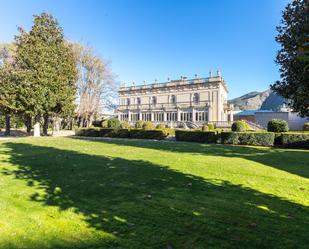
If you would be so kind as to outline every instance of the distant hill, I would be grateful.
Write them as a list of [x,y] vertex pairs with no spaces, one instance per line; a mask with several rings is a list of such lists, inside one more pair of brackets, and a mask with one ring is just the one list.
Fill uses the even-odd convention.
[[275,111],[279,109],[282,104],[284,104],[284,99],[269,89],[265,91],[261,92],[254,91],[234,99],[230,100],[229,102],[233,104],[235,110],[253,110],[258,109],[269,110],[273,110]]

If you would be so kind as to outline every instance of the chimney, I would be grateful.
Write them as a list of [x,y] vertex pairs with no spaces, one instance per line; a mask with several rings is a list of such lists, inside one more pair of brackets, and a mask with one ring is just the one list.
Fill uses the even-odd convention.
[[221,73],[219,69],[217,71],[217,76],[221,77],[219,76],[221,76]]

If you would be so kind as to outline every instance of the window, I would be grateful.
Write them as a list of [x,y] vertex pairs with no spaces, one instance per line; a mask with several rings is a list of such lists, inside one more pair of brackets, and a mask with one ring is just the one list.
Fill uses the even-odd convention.
[[194,104],[198,104],[199,102],[199,94],[198,93],[194,93],[193,98],[193,102]]
[[208,112],[202,111],[198,111],[194,114],[196,114],[195,119],[195,121],[199,122],[204,121],[208,121]]
[[157,101],[157,99],[154,95],[151,100],[152,105],[156,105]]
[[142,116],[142,120],[145,121],[151,121],[151,113],[143,113]]
[[190,112],[182,112],[180,118],[181,121],[192,121],[192,113]]
[[177,112],[167,112],[166,116],[167,114],[166,118],[167,116],[167,121],[177,121]]
[[162,113],[156,113],[152,114],[154,115],[154,121],[157,122],[162,122],[164,118],[164,114]]
[[128,105],[130,105],[130,98],[127,98],[126,103]]
[[134,122],[138,121],[139,119],[139,114],[137,113],[132,113],[131,116],[131,121]]
[[170,102],[171,104],[175,104],[176,102],[176,96],[175,95],[171,95],[170,98]]
[[141,98],[139,96],[137,99],[137,105],[140,105],[141,103]]

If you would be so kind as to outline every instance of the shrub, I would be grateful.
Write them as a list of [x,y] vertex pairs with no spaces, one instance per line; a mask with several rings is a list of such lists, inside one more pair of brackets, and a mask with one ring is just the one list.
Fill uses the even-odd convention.
[[127,122],[121,122],[120,127],[122,129],[126,129],[130,128],[130,124]]
[[163,129],[167,136],[175,136],[175,129],[173,128],[165,128]]
[[243,121],[239,120],[240,121],[236,121],[232,124],[231,129],[232,131],[237,132],[242,132],[248,130],[248,128],[249,128],[247,123]]
[[209,131],[210,130],[208,125],[203,125],[202,127],[202,131]]
[[305,123],[303,126],[303,131],[309,131],[309,123]]
[[267,131],[272,132],[287,132],[289,130],[288,125],[288,124],[285,120],[277,119],[272,119],[272,120],[268,122],[267,129]]
[[98,128],[84,128],[82,129],[76,129],[75,131],[75,135],[79,136],[98,137],[103,137],[124,138],[129,138],[150,139],[154,139],[161,140],[165,138],[168,134],[165,130],[152,130],[132,129],[130,130],[126,129],[120,129]]
[[153,130],[154,128],[154,124],[153,123],[148,121],[149,122],[144,122],[142,128],[145,130]]
[[80,128],[75,130],[75,135],[80,136],[97,137],[101,136],[100,135],[100,128]]
[[101,127],[104,128],[108,128],[108,122],[109,121],[105,120],[101,122]]
[[163,130],[151,130],[135,129],[131,129],[130,132],[130,138],[145,139],[153,139],[160,140],[164,139],[167,135],[167,133]]
[[140,120],[138,120],[135,124],[135,128],[143,128],[144,121]]
[[221,135],[221,143],[225,144],[244,145],[250,145],[269,146],[273,146],[274,144],[275,135],[274,133],[266,132],[222,132]]
[[281,136],[281,142],[282,146],[289,148],[298,148],[309,149],[309,134],[307,133],[282,133]]
[[213,131],[196,131],[180,130],[176,130],[175,133],[177,142],[178,141],[199,142],[204,143],[216,143],[218,136],[217,138],[217,133]]
[[120,127],[120,121],[116,118],[112,118],[108,120],[107,123],[107,127],[113,129],[119,129]]
[[127,129],[118,129],[116,130],[111,130],[111,131],[106,133],[104,136],[105,137],[121,138],[129,138],[130,136],[130,131]]
[[215,125],[212,123],[208,123],[207,125],[209,129],[210,130],[214,130],[215,129]]
[[102,121],[100,120],[96,120],[92,122],[92,125],[95,127],[102,127]]
[[165,125],[163,124],[157,124],[156,127],[156,129],[165,129]]

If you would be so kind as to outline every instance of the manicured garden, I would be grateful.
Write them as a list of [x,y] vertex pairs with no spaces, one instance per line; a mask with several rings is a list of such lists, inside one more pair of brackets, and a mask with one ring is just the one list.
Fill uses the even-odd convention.
[[21,138],[0,142],[0,232],[0,248],[29,248],[33,249],[44,248],[66,249],[73,248],[135,248],[190,248],[195,249],[216,248],[307,248],[309,224],[309,151],[303,150],[277,149],[265,147],[249,147],[179,142],[119,139],[115,140],[59,138]]

